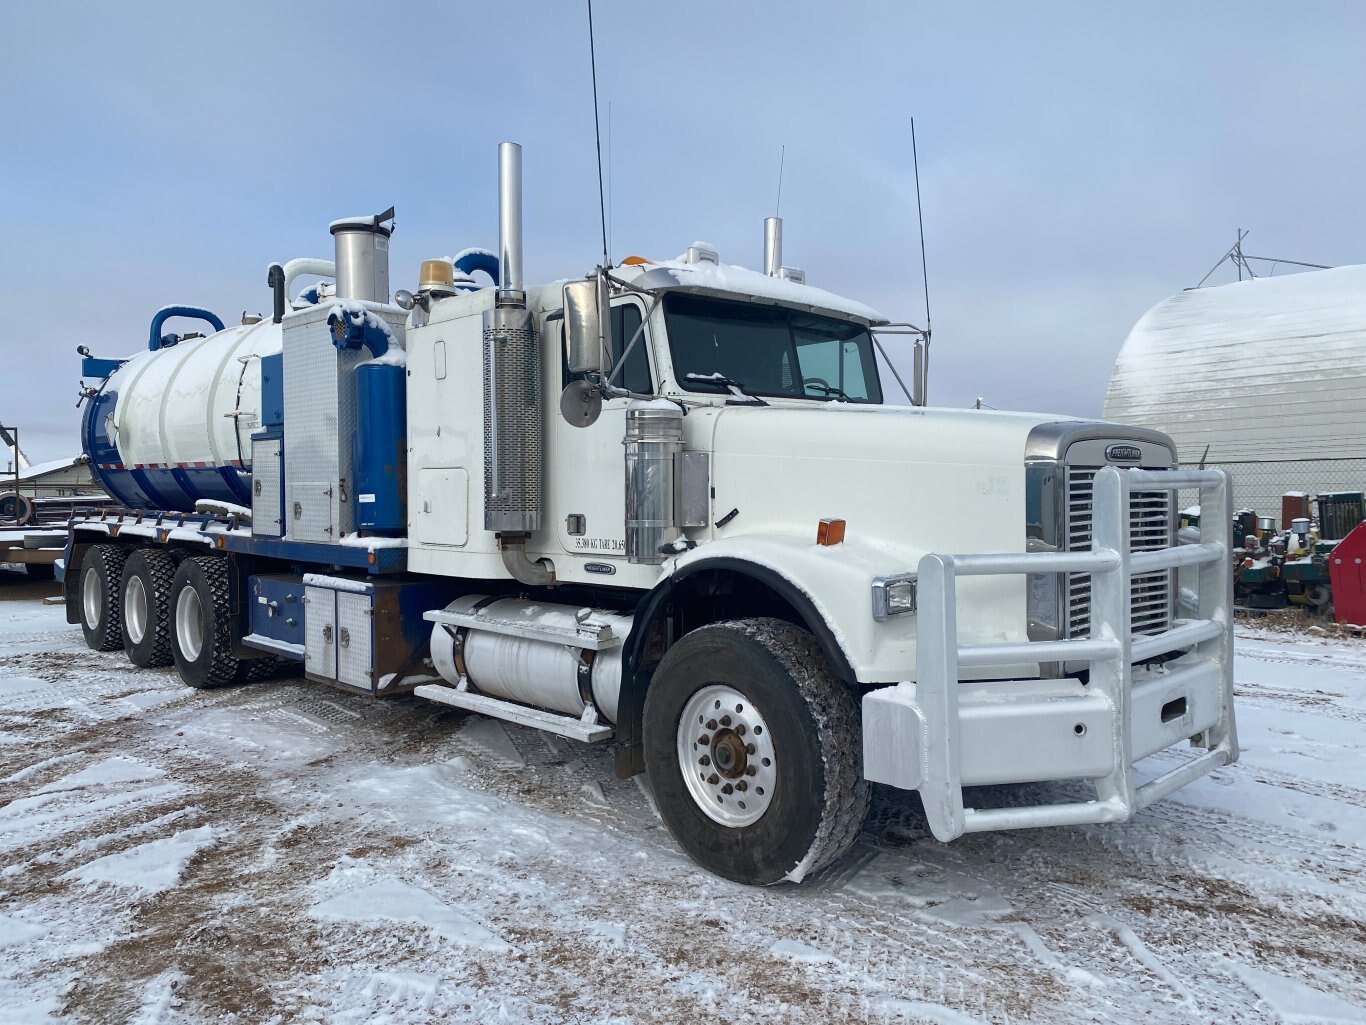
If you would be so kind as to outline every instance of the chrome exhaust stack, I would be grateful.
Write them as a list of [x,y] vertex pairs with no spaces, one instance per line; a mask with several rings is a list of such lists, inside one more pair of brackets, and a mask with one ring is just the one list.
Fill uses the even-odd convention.
[[526,583],[546,583],[549,570],[524,556],[525,535],[540,528],[543,505],[543,387],[540,354],[531,313],[527,310],[522,267],[521,146],[514,143],[499,144],[499,279],[494,308],[483,315],[485,529],[499,533],[506,566],[516,579]]
[[523,268],[522,209],[522,150],[518,143],[505,142],[499,144],[499,281],[496,304],[525,307]]

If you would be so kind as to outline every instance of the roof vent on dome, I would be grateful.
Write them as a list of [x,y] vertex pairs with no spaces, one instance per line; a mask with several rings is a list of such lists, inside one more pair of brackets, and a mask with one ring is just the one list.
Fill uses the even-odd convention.
[[684,257],[684,262],[688,264],[706,263],[719,264],[719,255],[716,249],[708,243],[698,241],[690,245]]

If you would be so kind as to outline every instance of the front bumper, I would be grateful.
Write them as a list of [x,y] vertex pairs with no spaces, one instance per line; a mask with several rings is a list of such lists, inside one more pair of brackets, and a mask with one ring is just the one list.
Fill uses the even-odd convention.
[[[1228,476],[1221,471],[1123,471],[1110,466],[1096,476],[1093,552],[992,555],[927,555],[920,563],[917,680],[873,691],[863,698],[864,776],[873,781],[920,791],[932,832],[943,841],[972,831],[1125,820],[1158,798],[1239,757],[1232,700],[1232,582],[1229,568],[1231,508]],[[1092,635],[1087,639],[965,646],[958,644],[955,610],[957,576],[1070,571],[1091,572],[1093,591]],[[1153,552],[1132,553],[1129,536],[1130,492],[1200,488],[1206,527],[1199,542]],[[1184,566],[1198,572],[1196,618],[1179,620],[1160,635],[1133,635],[1129,629],[1132,575]],[[1096,800],[987,810],[965,808],[961,787],[1080,778],[1095,782]],[[960,669],[1030,661],[1089,662],[1089,679],[960,681]],[[1206,751],[1147,784],[1134,783],[1135,762],[1186,740]],[[1143,664],[1159,655],[1176,656],[1158,666]]]

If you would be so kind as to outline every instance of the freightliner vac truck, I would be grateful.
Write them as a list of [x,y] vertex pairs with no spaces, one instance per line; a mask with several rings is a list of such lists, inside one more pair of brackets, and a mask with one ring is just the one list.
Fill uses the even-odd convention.
[[[507,142],[499,150],[499,247],[423,263],[416,291],[389,292],[391,214],[333,222],[334,258],[271,265],[275,315],[228,327],[205,309],[169,306],[154,317],[147,350],[123,360],[84,355],[83,443],[97,480],[123,508],[72,517],[63,567],[68,615],[96,651],[125,650],[135,666],[175,665],[186,684],[204,689],[253,680],[297,662],[308,680],[376,698],[411,695],[591,743],[612,743],[620,776],[646,773],[660,814],[679,844],[707,870],[750,884],[797,881],[837,860],[858,837],[872,781],[920,793],[930,829],[944,842],[973,831],[1118,821],[1238,756],[1232,700],[1228,481],[1220,471],[1178,471],[1172,442],[1150,430],[1052,416],[926,408],[921,359],[906,405],[894,404],[881,377],[883,337],[905,332],[867,307],[815,287],[781,261],[779,222],[766,222],[763,272],[725,265],[700,242],[675,261],[631,258],[572,280],[527,287],[522,276],[521,147]],[[1049,804],[972,807],[963,787],[1071,780]],[[1205,508],[1198,537],[1174,530],[1176,491],[1197,492]],[[1135,763],[1178,744],[1195,748],[1155,777]],[[204,333],[165,331],[172,317],[202,318]],[[333,280],[290,295],[301,273]]]

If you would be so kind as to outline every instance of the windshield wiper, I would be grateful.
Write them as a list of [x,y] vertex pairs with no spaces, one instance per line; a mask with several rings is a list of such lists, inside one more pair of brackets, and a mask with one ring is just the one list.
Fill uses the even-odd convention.
[[727,404],[766,406],[770,405],[761,398],[745,391],[743,384],[718,372],[707,375],[692,373],[686,374],[686,379],[703,383],[709,383],[724,386],[729,389],[732,397]]
[[849,395],[843,390],[839,388],[823,382],[817,382],[809,378],[804,384],[804,388],[810,388],[819,389],[826,397],[835,396],[845,401],[853,401]]

